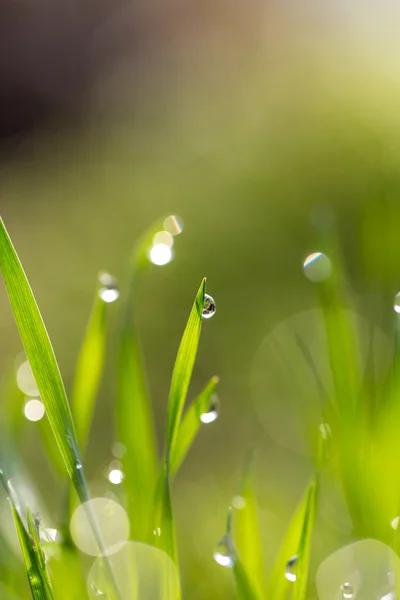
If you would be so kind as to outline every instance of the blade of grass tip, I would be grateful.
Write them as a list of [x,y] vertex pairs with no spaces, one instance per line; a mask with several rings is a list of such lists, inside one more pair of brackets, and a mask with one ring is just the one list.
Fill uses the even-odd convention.
[[242,478],[233,502],[235,510],[235,544],[240,555],[245,570],[254,587],[261,597],[264,592],[266,583],[265,578],[262,553],[262,548],[258,515],[257,503],[252,472],[252,465],[254,460],[255,448],[250,448],[244,462]]
[[[305,597],[297,594],[304,592],[307,583],[309,542],[316,514],[316,503],[317,481],[315,477],[308,486],[301,500],[294,513],[282,544],[274,567],[268,582],[268,598],[272,600],[283,600],[287,595],[291,586],[298,599]],[[303,552],[303,558],[300,557],[299,552]]]
[[151,265],[148,256],[154,235],[162,228],[162,224],[157,224],[144,234],[131,252],[126,280],[121,290],[121,314],[118,347],[117,372],[117,402],[116,415],[118,440],[126,447],[126,453],[123,459],[123,467],[125,476],[124,485],[127,492],[127,507],[131,525],[131,537],[139,541],[149,541],[149,533],[151,529],[151,512],[148,507],[153,505],[157,476],[156,441],[153,418],[143,356],[136,325],[135,318],[138,285],[142,275]]
[[[11,500],[11,508],[24,561],[27,573],[29,583],[34,600],[52,600],[54,597],[48,576],[46,570],[43,553],[39,543],[38,536],[34,537],[26,530],[18,511]],[[30,514],[28,511],[28,519]]]
[[[100,550],[104,554],[105,550],[97,521],[89,503],[89,495],[83,468],[70,407],[67,398],[60,372],[50,340],[30,286],[22,266],[3,222],[0,217],[0,266],[10,302],[19,332],[42,400],[45,406],[48,419],[66,468],[67,472],[73,483],[79,498],[85,505],[89,522],[94,534]],[[114,579],[110,567],[110,579]]]
[[213,398],[217,386],[219,382],[219,378],[214,375],[211,379],[189,407],[181,422],[175,442],[171,450],[170,457],[170,473],[172,478],[175,475],[181,465],[197,434],[202,423],[201,417],[212,409]]
[[166,456],[168,470],[170,466],[170,456],[177,438],[183,410],[191,378],[197,352],[200,337],[205,293],[206,279],[204,278],[197,293],[178,351],[172,376],[170,390],[168,405],[167,426],[167,435]]
[[101,298],[97,288],[91,313],[77,362],[71,397],[72,412],[79,446],[83,451],[86,446],[96,398],[99,388],[104,366],[106,345],[106,320],[108,303]]
[[81,464],[71,412],[59,369],[49,337],[24,271],[3,222],[0,217],[0,266],[10,302],[28,360],[32,369],[41,398],[45,406],[47,415],[55,438],[66,468],[69,475],[81,492],[81,477],[77,477],[77,465]]
[[203,279],[197,294],[184,331],[178,351],[172,375],[168,405],[165,459],[156,489],[154,516],[154,530],[157,536],[157,546],[167,552],[176,563],[174,524],[170,500],[170,490],[171,454],[177,439],[183,410],[193,369],[200,337],[205,288],[205,279]]

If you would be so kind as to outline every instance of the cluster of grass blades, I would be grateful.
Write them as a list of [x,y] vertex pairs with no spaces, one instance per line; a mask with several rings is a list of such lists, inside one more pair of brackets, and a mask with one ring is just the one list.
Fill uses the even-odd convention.
[[[15,419],[15,399],[7,405],[1,424],[0,462],[2,482],[8,497],[33,599],[75,600],[85,598],[111,600],[178,600],[181,596],[179,580],[179,563],[171,498],[171,484],[202,424],[213,421],[218,413],[217,389],[218,379],[214,374],[185,411],[187,397],[197,352],[203,320],[215,314],[215,302],[206,292],[205,278],[200,284],[180,343],[172,375],[168,403],[165,448],[159,461],[146,372],[135,320],[135,308],[138,284],[151,263],[162,264],[168,261],[172,237],[159,222],[136,243],[128,263],[126,278],[120,290],[111,276],[102,273],[77,365],[70,406],[48,334],[25,274],[2,220],[0,220],[0,266],[14,316],[47,418],[40,425],[44,447],[55,468],[64,475],[65,499],[60,526],[61,538],[57,544],[55,560],[45,547],[52,532],[43,531],[22,490],[14,491],[12,474],[22,468],[11,439],[19,434]],[[312,536],[317,515],[321,476],[327,465],[333,467],[343,489],[357,538],[372,537],[398,551],[397,535],[400,492],[398,481],[386,475],[395,469],[400,444],[396,429],[399,418],[399,351],[396,345],[394,364],[381,386],[372,380],[371,371],[360,369],[356,334],[346,312],[343,297],[343,276],[324,254],[314,253],[304,262],[305,275],[316,283],[323,314],[333,385],[330,395],[321,391],[321,427],[312,442],[313,468],[311,478],[291,520],[271,572],[266,578],[252,468],[254,450],[249,451],[227,516],[226,529],[213,555],[217,563],[232,570],[239,600],[307,600]],[[115,474],[124,485],[126,510],[121,509],[128,525],[126,539],[116,541],[114,527],[104,529],[98,505],[90,496],[83,461],[105,361],[107,329],[107,305],[121,295],[118,336],[116,421],[119,442],[124,451]],[[89,529],[91,539],[87,553],[96,557],[86,585],[82,573],[72,522],[79,529]],[[345,578],[337,589],[320,599],[356,597],[356,584]],[[6,576],[0,580],[1,597],[8,600],[18,597]],[[110,519],[116,503],[100,507]],[[393,579],[393,595],[380,595],[381,600],[394,600],[397,578]],[[301,352],[307,351],[298,339]]]

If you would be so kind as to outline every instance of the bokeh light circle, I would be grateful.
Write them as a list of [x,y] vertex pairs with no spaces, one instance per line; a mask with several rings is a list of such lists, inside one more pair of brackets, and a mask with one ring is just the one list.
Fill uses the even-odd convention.
[[70,524],[70,530],[72,538],[77,547],[83,552],[92,556],[98,556],[100,552],[95,538],[92,529],[89,515],[92,514],[96,520],[105,546],[106,554],[111,554],[118,551],[122,544],[127,541],[129,534],[129,520],[126,512],[123,507],[112,499],[104,498],[96,498],[78,506],[73,515]]
[[[114,554],[108,558],[109,564],[113,572],[114,580],[118,588],[122,600],[177,600],[179,596],[179,580],[176,568],[172,560],[166,553],[155,547],[138,542],[127,542]],[[104,561],[100,556],[94,563],[89,573],[87,583],[90,600],[96,600],[104,594],[104,597],[114,597],[112,586]]]

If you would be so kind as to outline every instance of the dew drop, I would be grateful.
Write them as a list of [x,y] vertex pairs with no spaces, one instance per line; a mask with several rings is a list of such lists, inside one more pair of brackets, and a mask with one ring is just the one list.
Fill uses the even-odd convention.
[[396,313],[400,313],[400,292],[398,292],[395,297],[393,307]]
[[78,462],[75,465],[76,470],[81,471],[83,467],[82,463]]
[[214,299],[210,296],[211,295],[205,294],[204,298],[204,302],[202,314],[202,317],[206,319],[213,317],[216,311],[216,305]]
[[208,410],[200,415],[200,420],[206,424],[211,423],[217,419],[219,415],[219,404],[220,406],[219,397],[215,394],[213,394],[210,400],[210,404],[209,405]]
[[341,590],[342,598],[347,600],[355,598],[354,597],[354,591],[352,585],[349,583],[345,583],[341,586]]
[[303,264],[303,268],[305,276],[311,281],[316,282],[320,282],[328,279],[332,271],[332,267],[330,259],[324,254],[319,252],[308,255]]
[[32,396],[34,397],[39,396],[39,392],[32,370],[30,365],[28,361],[24,361],[19,367],[16,374],[17,384],[21,391],[28,396]]
[[286,565],[285,574],[286,579],[291,582],[295,582],[297,578],[296,571],[298,559],[298,555],[295,555],[291,558],[290,558]]
[[96,584],[91,583],[90,587],[96,597],[101,597],[106,598],[106,594],[98,588],[94,585]]
[[108,273],[101,273],[99,277],[99,281],[100,285],[98,292],[99,295],[102,300],[107,303],[111,303],[117,300],[120,294],[118,285],[117,281],[113,276]]
[[234,563],[234,552],[231,540],[229,536],[225,535],[219,542],[214,552],[213,557],[216,562],[223,567],[232,568]]

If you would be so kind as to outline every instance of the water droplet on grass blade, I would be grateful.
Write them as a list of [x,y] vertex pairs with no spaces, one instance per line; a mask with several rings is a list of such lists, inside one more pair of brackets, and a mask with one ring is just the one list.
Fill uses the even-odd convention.
[[219,542],[214,552],[213,557],[216,562],[223,567],[232,568],[234,563],[234,552],[231,540],[228,535],[224,535],[222,539]]
[[103,301],[107,303],[111,303],[117,300],[120,294],[118,285],[117,281],[113,276],[108,273],[100,273],[99,279],[100,287],[98,293],[100,297]]
[[289,559],[289,560],[286,565],[285,574],[286,579],[291,582],[295,582],[297,578],[296,570],[297,568],[298,559],[298,555],[296,555]]
[[90,586],[90,587],[93,592],[94,596],[106,598],[106,594],[98,588],[92,583]]
[[216,311],[216,304],[214,300],[210,295],[206,294],[205,294],[204,298],[204,302],[202,314],[202,317],[206,319],[213,317]]
[[318,252],[308,255],[303,264],[303,268],[305,276],[312,282],[321,282],[325,280],[330,276],[332,269],[331,261],[326,255],[320,252]]
[[349,583],[345,583],[341,586],[341,590],[342,598],[345,599],[350,599],[354,598],[354,590],[351,584]]
[[200,420],[206,424],[211,423],[217,419],[219,415],[219,397],[214,393],[211,398],[210,403],[208,410],[200,415]]

